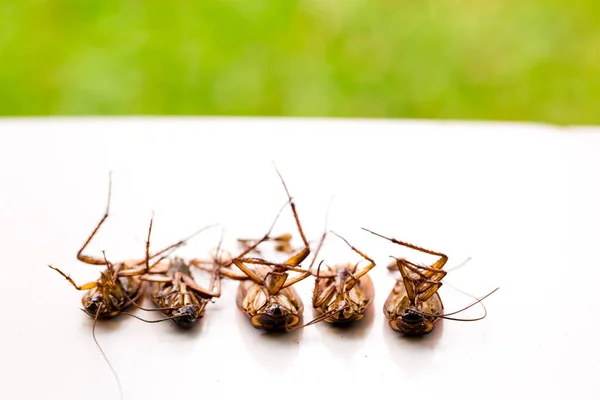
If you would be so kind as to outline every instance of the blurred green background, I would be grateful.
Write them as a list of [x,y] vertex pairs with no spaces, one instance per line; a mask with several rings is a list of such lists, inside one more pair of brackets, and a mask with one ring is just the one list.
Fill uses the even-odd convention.
[[63,1],[1,0],[0,5],[0,115],[110,115],[141,114],[260,115],[476,119],[540,121],[562,124],[600,124],[600,0],[463,1],[425,0],[398,1],[388,0],[283,0],[175,1],[133,0]]

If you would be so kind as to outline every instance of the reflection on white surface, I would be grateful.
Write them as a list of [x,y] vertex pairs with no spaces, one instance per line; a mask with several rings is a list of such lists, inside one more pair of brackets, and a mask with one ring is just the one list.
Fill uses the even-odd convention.
[[[235,306],[236,282],[225,282],[222,297],[207,307],[205,316],[195,328],[185,331],[170,322],[149,325],[126,316],[98,323],[97,337],[120,377],[126,400],[209,396],[213,399],[283,397],[373,398],[373,394],[411,398],[505,399],[515,397],[595,399],[600,389],[595,375],[600,366],[595,311],[600,307],[595,283],[600,276],[596,252],[600,243],[599,130],[578,131],[537,125],[280,119],[80,119],[0,120],[0,238],[4,262],[0,272],[5,315],[0,332],[3,398],[117,399],[117,385],[91,337],[92,320],[79,310],[81,295],[46,264],[53,263],[80,283],[96,279],[98,268],[79,263],[74,255],[104,211],[108,170],[113,170],[113,202],[110,218],[88,250],[97,255],[104,249],[115,260],[142,255],[148,220],[154,210],[153,249],[172,243],[202,226],[217,222],[224,224],[230,247],[236,237],[262,236],[286,198],[270,161],[275,160],[296,202],[307,236],[313,241],[321,235],[328,200],[335,195],[328,225],[375,259],[378,265],[369,273],[375,284],[375,300],[370,315],[354,327],[345,330],[322,323],[288,335],[273,335],[254,329]],[[391,331],[381,310],[396,277],[386,269],[390,256],[423,257],[360,231],[361,226],[448,254],[448,269],[471,256],[470,263],[450,273],[444,280],[470,294],[480,297],[499,285],[501,289],[485,301],[489,318],[473,323],[442,321],[428,337],[408,338]],[[191,241],[178,255],[195,258],[217,245],[219,230]],[[473,300],[447,285],[439,289],[447,313],[462,308]],[[297,285],[305,307],[304,321],[312,319],[312,277]],[[343,245],[323,254],[330,264],[354,257]],[[291,212],[284,212],[275,230],[295,233]],[[135,314],[151,319],[161,318],[159,314],[139,311]],[[482,309],[473,306],[467,316],[478,316]]]

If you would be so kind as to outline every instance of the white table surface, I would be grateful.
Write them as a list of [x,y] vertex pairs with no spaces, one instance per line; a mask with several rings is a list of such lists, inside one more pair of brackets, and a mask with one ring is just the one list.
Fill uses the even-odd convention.
[[[158,249],[213,221],[224,224],[229,243],[239,236],[262,236],[286,198],[271,162],[275,161],[296,201],[301,220],[310,239],[320,236],[329,199],[334,196],[328,225],[379,262],[371,274],[377,288],[372,316],[364,323],[346,330],[320,324],[292,334],[273,336],[254,329],[235,306],[236,282],[226,281],[222,298],[207,307],[205,319],[189,332],[169,322],[148,325],[125,315],[97,325],[97,337],[121,379],[125,399],[242,398],[344,398],[495,399],[528,398],[551,399],[597,399],[600,394],[600,347],[598,330],[600,261],[600,129],[521,124],[367,120],[171,118],[0,119],[0,246],[3,250],[0,294],[4,308],[0,332],[2,398],[118,399],[117,384],[91,337],[92,319],[80,311],[82,295],[46,265],[52,262],[81,283],[96,279],[99,268],[79,263],[74,255],[104,211],[108,171],[113,170],[113,201],[110,219],[88,250],[97,255],[104,249],[112,260],[142,255],[147,226],[152,209],[155,213],[152,247]],[[440,291],[448,313],[472,301],[449,285],[479,296],[499,286],[500,290],[485,301],[489,316],[480,322],[443,321],[431,335],[412,341],[389,329],[381,309],[396,277],[385,268],[391,254],[411,257],[415,254],[359,230],[361,226],[448,254],[448,269],[470,256],[470,263],[448,274]],[[187,257],[201,256],[217,243],[219,228],[192,241],[178,253]],[[305,320],[312,318],[310,302],[313,281],[311,277],[298,285],[306,307]],[[331,263],[354,257],[346,248],[334,246],[322,255]],[[286,209],[275,230],[283,233],[294,229],[291,213]],[[464,316],[477,316],[482,309],[474,306]],[[156,319],[159,315],[138,311],[137,315]]]

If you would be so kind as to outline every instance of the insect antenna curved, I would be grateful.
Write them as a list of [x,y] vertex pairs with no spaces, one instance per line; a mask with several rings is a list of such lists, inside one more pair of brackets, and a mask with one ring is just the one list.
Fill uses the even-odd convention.
[[99,306],[94,319],[92,330],[92,335],[94,341],[101,353],[111,370],[116,380],[118,386],[119,394],[119,398],[122,400],[123,396],[122,388],[120,380],[116,372],[105,353],[99,343],[97,339],[95,334],[95,330],[101,308]]
[[144,322],[147,323],[156,323],[174,319],[177,318],[178,318],[178,316],[174,316],[168,317],[162,319],[154,320],[147,320],[128,312],[122,312],[122,314],[124,314]]
[[[450,313],[444,314],[432,314],[419,311],[415,309],[415,312],[424,316],[434,317],[457,321],[472,322],[484,319],[487,315],[487,310],[482,302],[485,299],[497,291],[500,288],[498,287],[489,293],[482,297],[477,299],[476,301],[461,309]],[[448,316],[457,314],[466,310],[472,307],[477,304],[481,304],[484,309],[484,315],[481,317],[471,319],[467,319],[451,318]]]

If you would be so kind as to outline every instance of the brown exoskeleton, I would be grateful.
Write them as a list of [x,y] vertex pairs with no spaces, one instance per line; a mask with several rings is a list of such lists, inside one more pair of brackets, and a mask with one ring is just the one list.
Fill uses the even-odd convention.
[[[77,259],[87,264],[105,266],[105,270],[100,273],[100,277],[95,281],[78,286],[68,275],[51,265],[47,265],[59,273],[72,285],[78,290],[87,290],[82,299],[83,311],[95,319],[92,329],[93,338],[112,371],[118,383],[120,392],[121,388],[117,375],[98,342],[95,335],[96,321],[101,318],[110,318],[116,316],[133,303],[143,294],[144,286],[140,278],[142,274],[146,272],[146,267],[141,266],[146,260],[128,260],[116,263],[110,263],[103,251],[103,258],[98,258],[82,254],[109,215],[111,196],[112,179],[109,174],[108,199],[105,213],[77,254]],[[147,257],[153,259],[181,245],[185,242],[181,241]]]
[[[82,299],[83,309],[90,316],[96,318],[109,318],[117,315],[142,295],[143,287],[140,277],[146,271],[146,267],[142,266],[146,259],[128,260],[113,264],[104,257],[102,259],[83,254],[84,250],[89,244],[109,215],[111,196],[111,180],[109,175],[108,202],[103,216],[77,254],[78,260],[93,265],[106,266],[106,270],[102,271],[98,280],[81,285],[77,285],[69,276],[51,265],[47,265],[65,277],[77,290],[87,290]],[[185,241],[181,241],[150,256],[150,260],[161,255],[172,249],[182,245]]]
[[[342,240],[355,252],[370,263],[357,272],[358,264],[339,264],[332,266],[326,266],[327,271],[321,271],[322,260],[315,274],[316,278],[312,301],[317,317],[307,325],[322,321],[339,324],[343,324],[361,320],[372,303],[374,296],[374,287],[372,281],[367,273],[376,265],[372,259],[352,245],[345,239],[334,232],[331,232]],[[323,234],[321,245],[327,235]],[[320,245],[316,252],[318,254]]]
[[[158,261],[151,266],[149,250],[152,225],[152,219],[148,231],[148,238],[146,244],[146,272],[140,279],[149,282],[148,295],[159,308],[154,310],[160,311],[169,319],[173,320],[177,325],[187,328],[192,327],[197,321],[203,317],[205,308],[208,302],[215,298],[219,298],[221,293],[220,275],[218,270],[220,266],[215,258],[208,290],[203,288],[197,284],[192,275],[190,269],[192,263],[178,257],[169,258],[167,262]],[[217,251],[217,258],[220,250],[220,242]]]
[[466,307],[458,311],[446,314],[443,313],[444,307],[438,291],[447,272],[442,269],[449,258],[444,254],[381,235],[365,228],[361,228],[364,230],[394,243],[432,255],[438,256],[440,258],[429,266],[416,264],[408,260],[394,257],[396,261],[396,265],[401,275],[385,302],[383,311],[392,329],[407,335],[421,335],[431,333],[439,319],[445,319],[461,321],[476,321],[485,318],[487,311],[482,317],[471,319],[465,319],[451,318],[450,316],[466,310],[494,293],[498,288]]
[[[295,205],[283,179],[276,169],[286,192],[299,232],[304,245],[302,249],[283,263],[275,263],[259,258],[246,258],[239,256],[233,259],[233,262],[245,275],[236,274],[233,270],[221,268],[221,273],[229,278],[242,280],[237,290],[236,301],[238,308],[248,316],[252,325],[256,328],[268,331],[286,331],[298,326],[301,320],[304,308],[301,300],[297,292],[292,285],[310,276],[310,272],[298,267],[310,255],[310,247],[304,235]],[[268,238],[267,234],[263,239],[254,242],[253,246],[257,246]],[[290,271],[299,272],[297,276],[293,278],[289,276]]]

